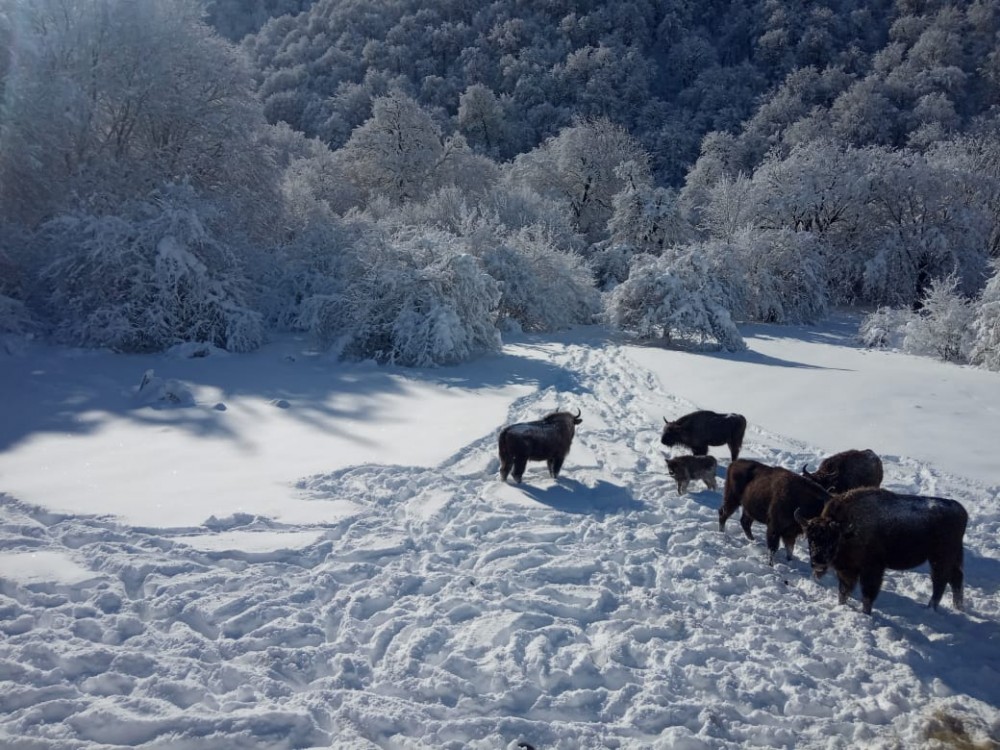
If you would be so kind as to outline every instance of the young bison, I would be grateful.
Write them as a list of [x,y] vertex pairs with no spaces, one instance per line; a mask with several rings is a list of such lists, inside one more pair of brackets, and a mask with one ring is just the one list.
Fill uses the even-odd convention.
[[671,458],[665,455],[668,471],[671,477],[676,481],[678,494],[682,495],[686,493],[689,483],[698,480],[703,481],[708,488],[715,490],[717,486],[716,481],[717,460],[711,456],[704,456],[684,455]]
[[835,494],[843,493],[853,489],[864,487],[880,487],[883,477],[883,467],[881,459],[871,449],[859,450],[852,449],[832,455],[821,462],[815,473],[808,472],[807,466],[803,466],[802,475],[817,482]]
[[768,553],[768,564],[772,565],[780,540],[784,543],[787,559],[792,560],[795,541],[802,531],[796,516],[811,518],[819,515],[830,496],[828,492],[817,484],[785,468],[768,466],[754,460],[740,459],[731,463],[727,471],[722,504],[719,510],[719,529],[724,532],[726,520],[742,506],[740,524],[747,538],[754,539],[751,529],[753,521],[767,524],[766,539]]
[[963,603],[963,538],[969,516],[961,504],[951,499],[897,494],[883,489],[861,488],[833,498],[818,518],[796,517],[804,530],[809,544],[811,564],[815,577],[820,579],[830,567],[834,567],[839,583],[839,603],[844,605],[859,579],[864,613],[871,614],[873,603],[881,588],[886,569],[905,570],[929,561],[933,592],[928,605],[936,609],[947,585],[951,586],[954,607],[961,610]]
[[672,422],[664,418],[665,425],[661,437],[661,443],[666,446],[683,445],[689,448],[694,455],[702,456],[707,454],[709,446],[728,445],[732,461],[737,459],[741,448],[746,426],[746,419],[740,414],[721,414],[703,409],[687,414]]
[[510,425],[502,429],[499,436],[500,478],[504,482],[511,471],[515,482],[520,483],[528,461],[546,461],[550,477],[556,478],[568,453],[575,434],[575,426],[582,422],[579,408],[576,416],[569,412],[556,412],[548,415],[540,420]]

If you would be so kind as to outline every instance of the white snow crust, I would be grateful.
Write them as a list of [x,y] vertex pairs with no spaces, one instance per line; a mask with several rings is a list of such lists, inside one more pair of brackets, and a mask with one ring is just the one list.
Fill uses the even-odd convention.
[[[849,320],[836,317],[816,328],[745,326],[748,351],[737,354],[677,352],[625,344],[599,328],[512,341],[500,353],[453,369],[407,370],[335,363],[291,338],[247,356],[127,357],[30,345],[0,360],[5,417],[0,426],[0,748],[70,750],[130,747],[163,750],[446,748],[452,750],[620,748],[933,748],[935,727],[960,725],[970,742],[1000,742],[1000,419],[1000,375],[853,345]],[[931,586],[926,568],[888,573],[873,616],[863,615],[857,599],[838,607],[835,579],[812,580],[802,540],[792,561],[768,567],[762,538],[748,542],[735,526],[718,532],[719,492],[697,487],[681,498],[662,461],[662,422],[699,408],[742,413],[749,421],[742,455],[796,470],[846,448],[872,448],[883,458],[888,490],[956,498],[971,514],[966,541],[966,612],[926,609]],[[549,479],[544,463],[530,462],[522,486],[497,481],[496,438],[501,426],[579,407],[583,418],[559,480]],[[148,369],[183,386],[191,401],[167,406],[134,401],[134,388]],[[721,479],[730,460],[725,446],[715,450]]]

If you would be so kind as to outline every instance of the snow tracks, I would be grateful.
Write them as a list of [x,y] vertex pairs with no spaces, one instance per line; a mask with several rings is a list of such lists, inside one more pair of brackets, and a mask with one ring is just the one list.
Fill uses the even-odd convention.
[[[924,572],[890,575],[874,619],[836,605],[835,583],[811,581],[801,545],[793,562],[767,567],[762,541],[747,542],[733,525],[725,536],[716,529],[720,493],[701,490],[678,498],[657,444],[663,415],[673,418],[698,407],[663,393],[661,382],[615,345],[525,344],[508,347],[517,357],[545,359],[553,377],[510,407],[509,422],[538,418],[555,409],[581,409],[583,420],[559,481],[549,479],[543,464],[531,463],[520,487],[497,481],[496,435],[502,425],[434,467],[360,465],[301,481],[299,490],[313,502],[338,504],[329,524],[289,528],[261,518],[214,519],[199,529],[126,529],[107,519],[54,516],[0,497],[0,566],[28,554],[52,556],[59,573],[34,583],[0,578],[0,745],[12,748],[367,748],[557,748],[920,747],[938,725],[984,734],[997,731],[1000,565],[987,554],[999,528],[976,487],[900,458],[885,457],[890,488],[950,494],[968,505],[980,524],[970,531],[969,614],[923,610],[931,586]],[[816,450],[750,426],[744,454],[792,468],[818,459]],[[225,534],[233,544],[198,545],[196,540]]]

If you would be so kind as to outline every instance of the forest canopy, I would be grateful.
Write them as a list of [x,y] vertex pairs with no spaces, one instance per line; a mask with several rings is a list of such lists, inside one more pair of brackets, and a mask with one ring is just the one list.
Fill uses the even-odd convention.
[[[993,2],[802,0],[464,2],[395,0],[0,0],[0,335],[46,335],[66,343],[150,352],[195,339],[238,351],[254,348],[276,330],[306,330],[345,355],[407,365],[449,364],[496,349],[505,330],[541,331],[600,321],[646,337],[739,349],[738,321],[810,322],[840,304],[871,312],[861,333],[870,345],[898,345],[947,359],[999,368],[1000,148],[1000,8]],[[961,345],[942,346],[961,329]]]

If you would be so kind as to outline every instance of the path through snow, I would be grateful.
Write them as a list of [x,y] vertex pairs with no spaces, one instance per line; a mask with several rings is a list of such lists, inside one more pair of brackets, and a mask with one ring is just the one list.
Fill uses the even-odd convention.
[[[697,407],[676,397],[617,345],[521,343],[507,348],[515,355],[550,362],[551,380],[510,406],[508,422],[534,419],[556,408],[581,408],[583,420],[559,481],[549,480],[543,463],[530,463],[521,487],[497,481],[496,430],[468,444],[436,467],[365,464],[301,480],[299,490],[310,502],[335,509],[327,523],[294,526],[244,514],[169,530],[126,527],[109,518],[56,515],[0,497],[0,744],[7,748],[169,748],[173,750],[232,750],[250,748],[514,748],[522,741],[542,750],[579,748],[924,747],[934,728],[958,717],[973,739],[1000,738],[1000,563],[996,556],[1000,511],[982,486],[903,457],[884,456],[887,488],[953,497],[968,507],[966,613],[926,610],[931,585],[926,570],[888,574],[873,617],[862,615],[857,602],[837,608],[835,581],[810,579],[801,539],[793,561],[768,567],[761,535],[750,543],[733,523],[723,535],[716,528],[720,493],[701,489],[679,498],[666,470],[658,440],[661,415],[678,415]],[[817,462],[819,450],[749,425],[743,455],[792,468]],[[8,575],[30,553],[38,566],[51,554],[72,560],[77,575],[53,579]],[[728,466],[728,451],[721,449],[719,474]]]

